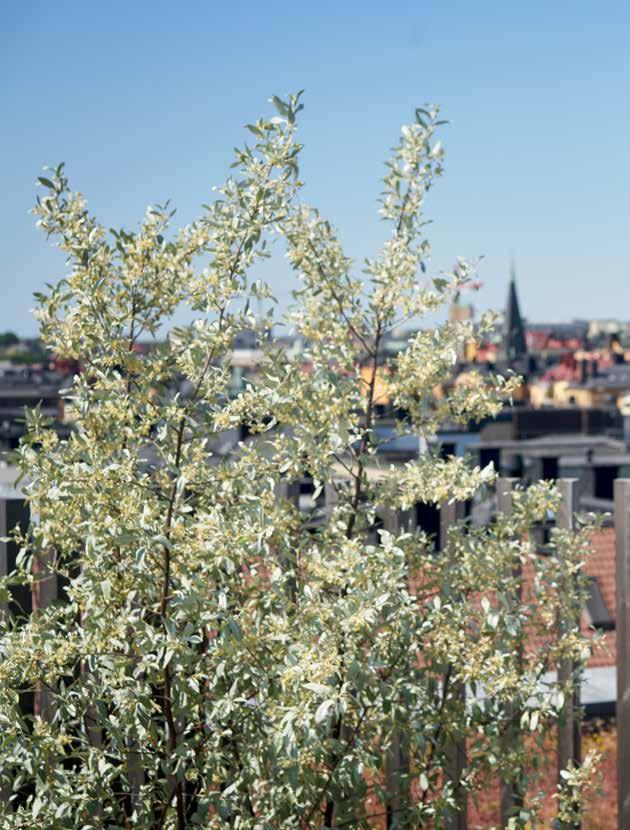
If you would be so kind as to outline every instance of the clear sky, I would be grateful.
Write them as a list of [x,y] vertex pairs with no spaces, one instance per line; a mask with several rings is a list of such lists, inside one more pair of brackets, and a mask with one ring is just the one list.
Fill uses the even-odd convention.
[[[269,95],[305,87],[302,172],[308,184],[305,196],[337,225],[349,254],[359,259],[372,253],[384,232],[375,207],[383,159],[417,104],[438,102],[450,124],[444,130],[446,174],[428,203],[436,271],[449,267],[456,256],[484,256],[480,276],[485,286],[475,301],[481,307],[504,306],[510,257],[515,256],[522,309],[530,320],[630,316],[630,5],[624,2],[510,2],[292,2],[169,2],[137,0],[99,2],[5,0],[0,9],[0,244],[0,328],[33,335],[32,293],[62,275],[63,263],[27,214],[36,193],[34,182],[43,165],[65,160],[72,185],[86,195],[90,207],[107,226],[135,225],[148,204],[172,198],[180,224],[189,222],[227,172],[233,146],[246,138],[241,126],[266,111]],[[294,284],[282,261],[269,279],[285,303]]]

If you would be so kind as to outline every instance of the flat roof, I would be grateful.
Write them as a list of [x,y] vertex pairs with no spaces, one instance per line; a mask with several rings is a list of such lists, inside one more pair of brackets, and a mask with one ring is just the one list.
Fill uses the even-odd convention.
[[558,458],[560,463],[569,466],[611,466],[630,465],[630,454],[624,447],[617,452],[599,453],[594,453],[588,460],[583,454],[579,455],[573,454],[562,455]]
[[502,440],[481,440],[479,444],[480,449],[491,448],[511,450],[533,455],[544,454],[556,448],[563,449],[579,449],[602,448],[614,452],[621,452],[625,450],[625,444],[621,440],[606,436],[577,433],[573,434],[555,434],[547,435],[536,438],[513,440],[506,439]]

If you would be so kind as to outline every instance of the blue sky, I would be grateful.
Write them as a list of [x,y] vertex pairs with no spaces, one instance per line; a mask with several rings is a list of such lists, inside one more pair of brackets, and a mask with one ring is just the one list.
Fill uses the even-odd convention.
[[[372,253],[385,230],[375,214],[382,160],[416,105],[436,101],[450,123],[442,135],[447,154],[446,173],[428,202],[435,272],[449,267],[456,256],[484,256],[479,277],[485,286],[474,302],[480,307],[503,306],[510,258],[515,257],[523,312],[531,319],[630,316],[630,6],[627,2],[396,2],[380,3],[170,2],[11,2],[2,5],[0,32],[1,181],[0,198],[0,328],[33,334],[32,293],[61,276],[64,262],[36,229],[29,213],[42,165],[65,160],[72,185],[86,194],[90,207],[107,226],[135,225],[149,203],[173,200],[180,224],[189,222],[227,172],[233,146],[246,138],[241,126],[266,110],[269,95],[305,87],[303,175],[307,182],[306,196],[337,225],[348,252],[358,260]],[[295,283],[281,260],[267,276],[285,303]]]

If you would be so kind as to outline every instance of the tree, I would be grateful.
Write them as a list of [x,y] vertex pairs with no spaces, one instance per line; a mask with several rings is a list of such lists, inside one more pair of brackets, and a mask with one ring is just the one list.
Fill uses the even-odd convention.
[[[508,766],[525,788],[535,748],[563,706],[552,685],[543,688],[540,677],[562,659],[585,660],[586,642],[572,626],[558,639],[550,633],[568,598],[559,588],[581,568],[585,538],[556,532],[553,542],[564,555],[539,560],[532,555],[529,526],[558,507],[555,490],[545,483],[514,493],[514,511],[487,528],[453,524],[439,554],[427,534],[407,531],[396,517],[419,502],[464,501],[492,482],[494,472],[428,451],[402,468],[387,468],[378,457],[377,410],[386,394],[401,428],[429,444],[444,421],[463,423],[495,414],[519,381],[477,374],[437,401],[432,390],[451,377],[460,345],[479,336],[490,323],[449,322],[419,330],[398,357],[386,358],[383,345],[393,328],[439,311],[471,278],[466,262],[434,280],[423,277],[430,253],[422,212],[426,194],[443,170],[437,110],[417,110],[389,160],[380,211],[393,232],[357,278],[332,226],[300,199],[296,118],[303,105],[299,95],[272,100],[279,114],[247,126],[255,141],[235,154],[236,171],[198,220],[171,235],[169,205],[149,209],[138,230],[107,231],[88,212],[82,195],[71,191],[61,165],[40,181],[45,190],[35,209],[39,224],[68,256],[68,275],[50,294],[38,296],[42,336],[49,349],[86,367],[66,393],[75,418],[73,434],[61,440],[37,410],[30,414],[28,436],[18,452],[34,521],[23,535],[17,571],[2,582],[5,600],[16,582],[36,586],[55,574],[62,599],[25,616],[14,609],[3,616],[0,661],[1,775],[9,800],[0,810],[6,828],[363,828],[386,813],[395,827],[438,826],[464,793]],[[301,282],[292,323],[307,343],[303,354],[295,358],[264,336],[272,321],[252,316],[248,302],[271,292],[247,277],[272,240],[279,240]],[[256,377],[236,396],[230,394],[230,353],[237,333],[256,328],[265,357]],[[141,336],[156,336],[183,303],[195,312],[195,323],[173,329],[144,356],[133,347]],[[445,772],[450,745],[463,736],[469,738],[469,763],[461,780],[451,782]],[[246,423],[251,437],[226,457],[216,453],[216,436]],[[301,512],[291,494],[305,476],[314,483],[314,508]],[[516,742],[506,758],[504,736],[516,713],[532,738]],[[520,592],[519,567],[523,563],[536,570],[535,595]],[[394,749],[404,759],[393,785],[385,770]],[[28,689],[36,694],[34,715],[19,704]],[[473,702],[465,707],[460,690],[472,689]]]
[[15,345],[19,343],[19,338],[13,331],[7,331],[0,334],[0,346],[2,348]]

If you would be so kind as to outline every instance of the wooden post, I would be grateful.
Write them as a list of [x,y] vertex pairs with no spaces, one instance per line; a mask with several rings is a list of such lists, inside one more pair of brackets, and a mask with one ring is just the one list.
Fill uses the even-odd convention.
[[285,500],[290,501],[298,509],[299,495],[299,482],[294,481],[290,481],[286,479],[282,479],[278,481],[276,491],[276,496],[278,500]]
[[[448,810],[445,815],[444,824],[445,830],[467,830],[467,800],[465,791],[461,790],[460,782],[467,766],[466,738],[465,734],[457,737],[446,746],[447,764],[446,762],[445,776],[453,785],[458,808]],[[440,510],[440,532],[441,554],[448,555],[448,531],[451,526],[465,519],[465,502],[452,502],[441,505]],[[457,699],[465,709],[465,683],[454,681],[451,687],[452,697]]]
[[[500,823],[502,828],[507,828],[510,818],[517,814],[523,803],[522,783],[520,776],[507,774],[502,778],[500,788]],[[502,742],[507,754],[521,739],[520,728],[520,712],[509,702],[506,706],[506,716],[508,724],[505,730]],[[500,478],[497,483],[497,511],[504,515],[510,515],[513,507],[513,497],[512,493],[519,479],[513,478]],[[517,581],[518,587],[513,600],[515,604],[520,604],[522,592],[521,571],[520,561],[514,563],[512,575]],[[522,661],[521,647],[517,658]]]
[[[386,760],[387,791],[389,795],[386,807],[386,822],[387,830],[397,826],[400,819],[404,825],[405,809],[411,802],[410,792],[407,778],[409,770],[409,759],[403,743],[403,734],[396,728],[393,733],[391,743]],[[397,537],[403,529],[407,529],[410,519],[408,511],[398,511],[386,508],[383,512],[383,529]]]
[[[54,551],[51,549],[39,555],[34,553],[32,568],[34,579],[32,594],[32,610],[34,614],[52,604],[58,597],[58,584],[57,575],[53,569],[54,557]],[[54,715],[52,694],[50,690],[43,687],[39,680],[36,684],[34,699],[34,714],[47,721],[51,721]]]
[[132,811],[138,811],[139,815],[142,806],[141,797],[141,789],[145,782],[145,777],[142,762],[142,756],[138,748],[136,740],[128,741],[126,759],[127,780],[129,787],[129,792],[130,804]]
[[[566,697],[564,709],[564,722],[558,725],[558,745],[557,749],[558,775],[558,784],[563,783],[559,773],[570,766],[578,766],[581,760],[580,678],[578,674],[578,665],[570,660],[563,660],[558,667],[558,684],[565,688],[570,686],[571,692]],[[578,508],[578,479],[561,479],[556,483],[562,499],[555,523],[559,529],[569,531],[574,529],[574,518]],[[580,625],[581,608],[576,598],[573,602],[569,619],[558,619],[559,636]],[[570,592],[572,597],[577,598],[577,575],[565,589]],[[579,830],[580,822],[569,824],[563,823],[559,826],[565,830]]]
[[[282,479],[277,483],[276,492],[276,497],[277,501],[285,500],[290,502],[295,508],[299,510],[299,482]],[[285,554],[281,553],[278,559],[280,567],[285,572],[293,567],[295,573],[287,580],[287,594],[292,601],[295,601],[297,594],[297,563],[291,563]]]
[[[0,496],[0,539],[8,535],[9,529],[7,526],[7,499]],[[8,575],[8,543],[0,540],[0,577]],[[0,606],[0,616],[4,617],[7,611],[7,604],[3,602]]]
[[[7,498],[0,496],[0,538],[7,536],[9,528],[7,526]],[[8,572],[8,548],[6,542],[0,541],[0,576],[6,576]],[[7,803],[11,795],[12,788],[8,782],[0,782],[0,802]],[[3,618],[7,612],[7,606],[5,602],[0,605],[0,618]]]
[[331,481],[326,483],[324,487],[325,501],[325,509],[327,517],[330,518],[334,510],[339,503],[339,483],[335,484],[335,482]]
[[[2,476],[0,483],[0,537],[9,537],[16,526],[26,529],[29,512],[21,490],[15,486],[15,477],[8,471],[8,477]],[[12,598],[9,602],[0,604],[0,617],[6,618],[13,604],[15,613],[30,613],[32,598],[29,588],[25,586],[13,586],[10,591]],[[17,547],[13,541],[0,542],[0,576],[7,576],[16,566]],[[29,716],[32,711],[33,701],[34,696],[30,692],[20,694],[20,705],[24,714]],[[0,787],[0,801],[8,802],[13,792],[13,782],[5,781]]]
[[617,726],[618,830],[627,830],[630,826],[630,479],[617,479],[614,483],[614,514],[616,538],[616,631],[617,653],[617,690],[616,713]]

